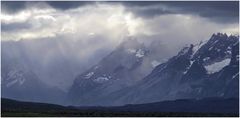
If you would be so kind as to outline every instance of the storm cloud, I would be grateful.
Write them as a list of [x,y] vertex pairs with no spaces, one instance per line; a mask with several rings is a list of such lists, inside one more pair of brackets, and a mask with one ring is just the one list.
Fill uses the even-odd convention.
[[130,2],[126,1],[118,2],[99,2],[92,1],[88,2],[76,1],[56,1],[34,2],[23,2],[3,1],[2,4],[1,24],[2,32],[2,40],[38,39],[45,38],[60,38],[84,40],[94,37],[102,37],[112,44],[113,47],[118,45],[124,37],[133,36],[138,38],[144,42],[146,40],[152,40],[151,36],[155,39],[168,41],[173,40],[178,37],[181,37],[181,44],[194,43],[200,40],[206,39],[208,37],[213,33],[220,32],[225,32],[229,34],[233,34],[238,33],[238,21],[239,19],[238,2],[215,2],[217,1],[209,2],[202,1],[198,2],[170,2],[162,1],[164,2],[154,1],[150,2],[138,1],[139,2],[134,1]]
[[[47,47],[38,46],[38,43],[28,43],[26,48],[33,57],[38,57],[39,53],[44,55],[45,56],[40,55],[36,62],[34,60],[32,63],[38,62],[42,65],[46,63],[51,66],[52,62],[57,62],[53,52],[57,52],[61,49],[63,57],[70,57],[72,61],[81,65],[81,68],[87,68],[96,63],[113,50],[124,40],[133,37],[147,45],[154,40],[158,40],[172,49],[172,52],[178,52],[184,45],[193,43],[194,44],[204,40],[208,40],[213,33],[220,32],[231,34],[238,34],[238,16],[238,2],[93,2],[84,2],[74,1],[70,2],[58,1],[34,2],[26,2],[2,1],[1,26],[1,41],[17,41],[28,40],[34,42],[43,41],[43,44]],[[74,77],[71,77],[72,80],[64,86],[66,87],[70,85]],[[57,46],[52,46],[52,45],[54,41],[64,43],[54,43]],[[52,84],[55,84],[56,79],[52,79]],[[47,65],[43,70],[47,70],[45,68],[49,68]],[[46,77],[44,81],[48,81]],[[52,48],[57,47],[56,50]],[[38,53],[32,53],[35,51]],[[47,51],[51,49],[52,51]]]
[[180,47],[184,44],[195,43],[201,40],[207,40],[208,37],[214,33],[219,32],[224,32],[230,34],[238,34],[238,2],[160,2],[156,1],[150,2],[141,1],[137,2],[134,1],[130,2],[125,1],[119,2],[97,2],[93,1],[88,2],[74,1],[69,2],[59,1],[33,2],[23,2],[3,1],[2,4],[1,24],[2,32],[2,40],[38,39],[45,38],[64,38],[68,39],[90,41],[89,39],[99,39],[96,37],[101,37],[113,47],[117,46],[124,39],[129,36],[137,37],[140,41],[147,42],[153,40],[162,40],[170,44],[176,40],[181,40],[178,47]]
[[174,2],[160,2],[154,1],[156,2],[121,2],[125,5],[129,7],[126,7],[131,11],[132,11],[138,15],[147,18],[151,18],[159,15],[170,14],[190,14],[197,15],[203,17],[208,18],[217,22],[225,23],[238,22],[238,18],[239,10],[238,12],[239,5],[237,1],[233,2],[229,2],[223,1],[218,2],[210,1],[212,2],[201,1],[193,2],[195,1],[181,2],[180,1]]
[[[151,18],[159,15],[170,14],[190,14],[199,15],[199,16],[208,18],[217,22],[225,23],[238,22],[239,6],[238,2],[236,1],[198,1],[197,2],[191,1],[185,2],[177,1],[173,2],[163,1],[154,1],[150,2],[144,1],[133,1],[111,2],[106,2],[84,1],[47,1],[43,3],[45,3],[52,7],[56,9],[63,10],[67,10],[85,6],[88,5],[93,5],[98,3],[111,4],[120,4],[126,7],[126,9],[132,12],[137,16],[143,17],[146,18]],[[9,2],[3,1],[2,4],[2,11],[10,13],[14,13],[18,12],[27,8],[26,4],[31,5],[35,4],[37,2],[33,2],[7,1]]]

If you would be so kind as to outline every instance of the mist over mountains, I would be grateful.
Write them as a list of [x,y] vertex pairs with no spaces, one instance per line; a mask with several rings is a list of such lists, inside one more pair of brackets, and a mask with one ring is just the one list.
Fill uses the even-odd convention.
[[[83,71],[93,64],[97,62],[101,58],[109,52],[108,49],[102,49],[96,50],[96,55],[87,56],[83,56],[83,54],[77,50],[82,50],[85,44],[85,42],[79,40],[51,39],[41,39],[37,40],[31,40],[9,41],[2,41],[2,65],[12,63],[12,66],[18,66],[24,67],[24,69],[30,70],[37,75],[40,79],[42,81],[49,85],[54,86],[66,91],[70,87],[75,76]],[[88,53],[95,53],[95,49],[93,52]],[[3,70],[5,69],[3,66]]]
[[205,40],[195,44],[190,44],[182,48],[177,54],[177,50],[173,51],[168,45],[164,45],[161,41],[155,40],[148,44],[141,42],[131,36],[118,45],[113,51],[109,50],[97,50],[102,53],[93,53],[98,55],[91,56],[87,59],[82,59],[77,50],[81,50],[81,45],[85,44],[79,40],[54,40],[50,39],[38,40],[6,41],[2,43],[2,96],[19,100],[34,101],[70,105],[81,105],[88,106],[105,105],[109,106],[129,104],[134,104],[154,102],[168,100],[213,97],[221,97],[225,98],[238,97],[238,89],[239,73],[238,67],[239,61],[238,50],[238,36],[228,35],[221,33],[216,33],[211,36],[209,40]]

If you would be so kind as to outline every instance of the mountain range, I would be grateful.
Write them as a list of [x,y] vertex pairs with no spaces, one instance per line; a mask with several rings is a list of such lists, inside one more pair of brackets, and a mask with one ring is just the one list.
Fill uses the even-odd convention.
[[[123,43],[114,51],[93,67],[77,77],[72,87],[69,92],[70,102],[76,105],[88,105],[92,106],[97,105],[113,105],[136,104],[178,99],[202,98],[209,97],[222,97],[226,98],[231,97],[238,97],[238,92],[239,72],[238,68],[239,60],[239,47],[238,36],[227,35],[222,33],[212,34],[212,37],[207,41],[185,47],[175,56],[162,63],[158,61],[153,69],[147,69],[146,73],[141,72],[142,67],[145,69],[155,62],[155,59],[151,57],[151,52],[143,46],[137,43],[136,40],[128,40],[127,43]],[[151,60],[152,63],[147,63],[143,60]],[[161,53],[159,52],[152,55],[161,55]],[[158,60],[162,60],[165,58],[161,58]]]
[[[81,49],[82,42],[75,42],[72,47],[71,41],[53,40],[49,41],[45,40],[34,42],[29,41],[7,42],[2,42],[2,73],[1,77],[2,83],[2,97],[10,98],[19,100],[60,104],[79,106],[116,106],[128,104],[140,104],[170,100],[183,99],[200,99],[212,97],[227,98],[238,98],[239,94],[239,36],[229,35],[221,33],[216,33],[211,36],[209,40],[200,42],[197,44],[191,44],[184,47],[176,54],[171,53],[168,46],[162,44],[158,41],[154,41],[148,46],[131,37],[125,40],[111,52],[102,54],[100,58],[92,58],[91,61],[87,60],[83,61],[79,60],[76,50]],[[58,84],[51,83],[62,81],[66,86],[70,86],[70,89],[59,89]],[[43,80],[53,79],[49,83]],[[83,62],[88,62],[85,66]]]

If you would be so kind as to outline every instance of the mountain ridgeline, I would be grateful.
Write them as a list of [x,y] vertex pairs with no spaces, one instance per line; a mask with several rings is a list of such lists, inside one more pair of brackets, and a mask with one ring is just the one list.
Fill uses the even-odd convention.
[[208,40],[194,45],[192,44],[183,48],[179,53],[166,61],[161,52],[152,51],[150,47],[146,47],[142,44],[138,43],[137,40],[131,39],[124,42],[110,54],[104,58],[99,63],[77,77],[74,82],[73,85],[68,94],[68,101],[73,105],[82,105],[89,106],[104,105],[109,106],[129,104],[136,104],[179,99],[198,99],[210,97],[220,97],[224,98],[239,97],[239,45],[238,36],[228,35],[220,33],[211,35],[213,36]]
[[[140,104],[179,99],[202,99],[211,97],[224,98],[239,98],[239,36],[229,35],[221,33],[216,33],[211,36],[209,40],[199,42],[198,44],[191,44],[183,48],[176,54],[172,51],[168,45],[163,45],[160,40],[152,41],[148,46],[131,37],[125,40],[112,51],[106,50],[98,56],[93,56],[88,59],[82,59],[80,54],[75,50],[80,50],[84,43],[79,40],[74,42],[70,40],[66,41],[62,39],[58,40],[49,40],[47,39],[34,41],[34,40],[25,41],[25,40],[13,42],[2,42],[1,77],[2,97],[19,100],[77,106],[119,106],[129,104]],[[62,84],[66,89],[58,89]],[[67,89],[69,85],[71,89]]]

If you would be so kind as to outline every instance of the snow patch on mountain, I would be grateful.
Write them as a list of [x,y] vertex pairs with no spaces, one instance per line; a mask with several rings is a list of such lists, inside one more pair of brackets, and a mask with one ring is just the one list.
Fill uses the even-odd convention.
[[189,49],[188,47],[184,48],[180,53],[180,55],[183,55],[187,53]]
[[162,63],[155,60],[154,59],[151,63],[153,68],[154,68],[160,64]]
[[128,49],[127,51],[130,53],[136,53],[136,49]]
[[186,74],[192,65],[194,61],[193,62],[191,59],[190,64],[183,73],[184,74]]
[[229,65],[229,64],[231,60],[230,58],[227,58],[219,62],[214,63],[210,65],[205,66],[206,71],[207,69],[208,74],[211,74],[219,71],[224,67],[228,65]]
[[207,50],[211,51],[213,47],[211,47]]
[[109,80],[109,78],[107,77],[99,77],[93,80],[95,82],[102,83]]
[[20,70],[15,69],[13,70],[12,70],[7,74],[8,76],[7,80],[17,78],[21,78],[23,76],[22,72],[18,71]]
[[136,57],[140,58],[144,56],[144,51],[140,49],[136,52]]
[[23,72],[19,70],[16,69],[12,70],[7,74],[8,76],[6,80],[11,81],[7,83],[6,86],[9,87],[13,85],[19,83],[17,84],[22,85],[25,81],[25,79],[23,75]]
[[235,73],[237,74],[233,75],[232,79],[233,79],[239,75],[239,73]]
[[86,80],[87,79],[91,78],[94,74],[94,72],[89,72],[89,73],[85,75]]
[[210,59],[210,57],[205,57],[203,60],[204,62]]
[[17,83],[18,82],[17,78],[16,80],[14,80],[6,84],[7,87],[9,87]]
[[205,44],[206,44],[207,41],[203,41],[205,42],[201,41],[200,43],[195,45],[193,48],[193,54],[191,55],[195,55],[196,52]]
[[143,57],[145,52],[141,49],[136,49],[138,50],[134,49],[127,49],[127,52],[131,54],[135,54],[135,56],[139,58]]
[[215,40],[212,45],[213,45],[219,41],[217,40]]
[[229,50],[225,52],[227,53],[225,54],[227,54],[231,55],[231,51]]
[[20,85],[21,85],[25,82],[25,78],[19,78],[18,80]]

